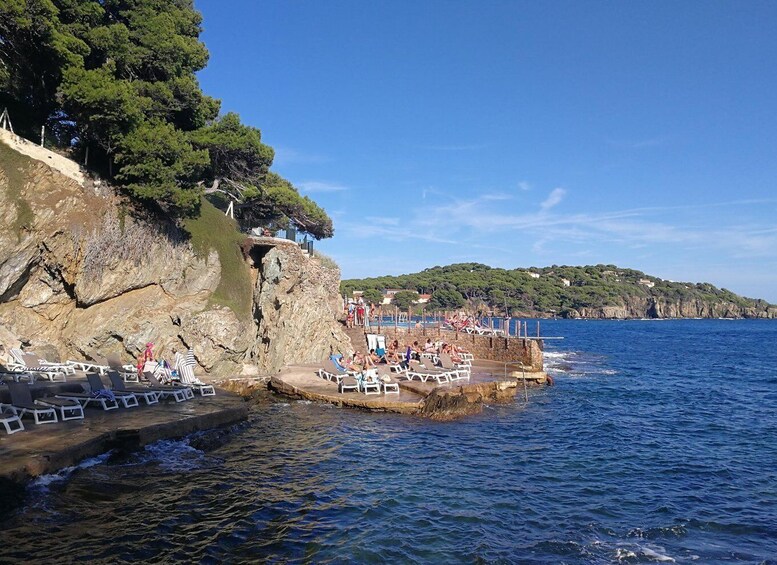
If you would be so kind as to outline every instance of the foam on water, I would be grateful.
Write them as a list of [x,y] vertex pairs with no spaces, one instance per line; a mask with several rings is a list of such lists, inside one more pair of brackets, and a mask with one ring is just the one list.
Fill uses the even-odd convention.
[[179,440],[161,440],[148,445],[125,464],[146,466],[152,465],[163,471],[170,473],[186,472],[201,467],[205,458],[204,452],[191,446],[189,437]]
[[75,471],[87,469],[102,464],[110,457],[111,453],[110,451],[104,454],[84,460],[77,465],[64,468],[55,473],[42,475],[38,477],[30,483],[28,487],[30,490],[37,491],[42,493],[48,491],[49,487],[54,483],[66,481]]

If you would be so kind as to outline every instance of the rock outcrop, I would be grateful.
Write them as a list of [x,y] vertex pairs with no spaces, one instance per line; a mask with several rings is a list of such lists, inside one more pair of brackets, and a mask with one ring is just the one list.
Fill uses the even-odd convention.
[[688,300],[672,300],[662,297],[632,297],[619,306],[585,307],[564,311],[565,316],[571,318],[605,319],[662,318],[753,318],[772,319],[777,318],[777,308],[773,306],[753,307],[745,307],[732,302],[722,301],[713,302],[700,299]]
[[265,242],[244,244],[244,250],[258,244],[263,251],[246,259],[254,294],[250,313],[242,315],[212,299],[223,277],[219,253],[212,249],[196,251],[181,231],[123,213],[120,200],[105,187],[64,176],[40,161],[24,157],[0,141],[0,320],[2,344],[10,348],[20,341],[33,349],[57,352],[60,358],[85,358],[117,352],[127,361],[139,355],[147,342],[153,342],[160,353],[172,361],[172,349],[192,348],[201,367],[213,376],[271,373],[290,361],[317,361],[330,352],[351,347],[335,318],[339,272],[302,252],[296,244],[265,238]]

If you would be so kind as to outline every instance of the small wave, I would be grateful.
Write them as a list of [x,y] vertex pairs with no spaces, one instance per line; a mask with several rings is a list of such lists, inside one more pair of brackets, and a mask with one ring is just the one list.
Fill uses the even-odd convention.
[[29,489],[43,492],[47,492],[51,484],[67,480],[73,473],[79,470],[89,468],[103,463],[111,456],[112,450],[103,454],[85,460],[74,466],[66,467],[56,473],[43,475],[39,476],[29,485]]
[[653,539],[669,537],[680,538],[687,535],[688,531],[684,524],[675,524],[671,526],[649,528],[645,530],[638,528],[633,529],[628,532],[627,537],[631,537],[643,539]]
[[644,555],[650,559],[661,562],[675,562],[675,559],[667,555],[651,549],[646,547],[641,548]]
[[132,464],[156,464],[160,469],[171,472],[189,471],[201,467],[205,456],[204,452],[191,446],[188,438],[180,440],[161,440],[146,446],[143,452],[138,453]]
[[663,548],[656,549],[642,545],[635,544],[633,545],[620,545],[616,548],[613,556],[615,560],[620,562],[637,563],[648,561],[656,561],[662,563],[675,563],[676,559],[666,554],[666,550]]
[[543,354],[546,359],[566,359],[569,357],[576,355],[576,352],[568,351],[545,351]]
[[677,561],[674,558],[666,554],[664,549],[660,547],[660,551],[646,546],[635,545],[633,546],[620,546],[614,549],[614,559],[620,562],[666,562],[673,563]]

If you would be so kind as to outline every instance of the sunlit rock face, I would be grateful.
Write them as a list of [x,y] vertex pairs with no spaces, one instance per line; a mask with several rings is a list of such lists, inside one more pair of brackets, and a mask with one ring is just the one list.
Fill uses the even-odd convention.
[[351,344],[336,321],[339,272],[302,253],[294,243],[273,242],[260,261],[246,260],[250,267],[253,292],[251,311],[242,317],[211,299],[223,276],[218,254],[214,251],[196,253],[184,236],[168,226],[164,229],[147,219],[136,219],[121,208],[120,201],[104,186],[80,182],[56,172],[42,162],[20,156],[4,145],[0,150],[0,320],[2,344],[8,348],[24,343],[29,349],[56,352],[60,358],[86,358],[118,352],[126,363],[135,359],[149,342],[154,342],[156,352],[172,362],[174,349],[192,348],[202,374],[222,376],[271,372],[290,362],[319,361],[332,350],[348,349]]

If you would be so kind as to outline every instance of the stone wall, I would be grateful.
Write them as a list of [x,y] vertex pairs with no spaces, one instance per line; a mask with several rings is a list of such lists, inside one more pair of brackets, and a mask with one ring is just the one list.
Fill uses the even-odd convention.
[[0,140],[20,153],[44,163],[58,172],[84,186],[86,178],[79,164],[65,157],[27,140],[4,129],[0,129]]
[[[485,336],[445,330],[438,327],[412,328],[395,328],[391,326],[383,326],[380,332],[390,340],[399,339],[402,344],[417,340],[421,345],[428,337],[435,341],[441,340],[445,342],[452,343],[470,352],[477,358],[505,362],[518,362],[537,371],[542,371],[543,365],[542,340],[532,339]],[[377,327],[373,327],[372,331],[377,332]]]

